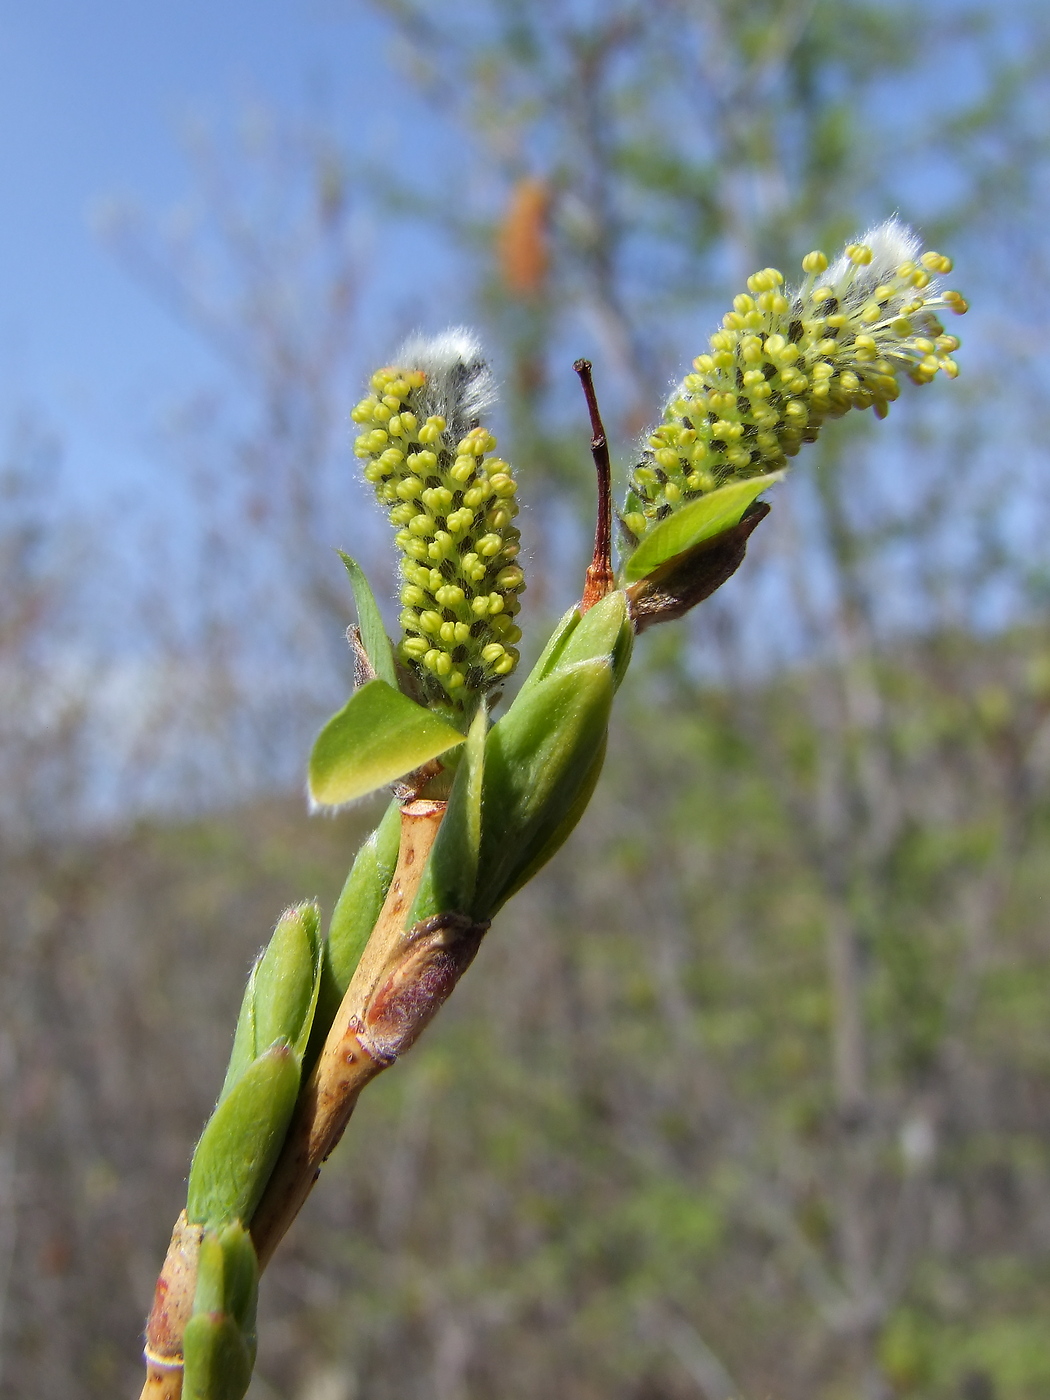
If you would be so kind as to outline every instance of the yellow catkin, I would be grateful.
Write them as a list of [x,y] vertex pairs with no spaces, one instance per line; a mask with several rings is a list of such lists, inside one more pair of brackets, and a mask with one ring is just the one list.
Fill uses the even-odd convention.
[[965,312],[967,304],[959,292],[943,289],[936,275],[951,272],[950,258],[922,248],[916,234],[892,219],[848,246],[832,266],[823,251],[812,251],[801,260],[805,279],[793,290],[783,290],[784,277],[771,267],[753,274],[710,340],[710,352],[698,356],[690,373],[669,397],[662,421],[650,434],[632,476],[621,519],[629,540],[636,540],[680,506],[726,483],[776,471],[806,443],[816,440],[824,420],[869,407],[881,418],[899,393],[901,375],[920,385],[942,372],[953,379],[959,371],[952,354],[960,342],[944,332],[940,314]]

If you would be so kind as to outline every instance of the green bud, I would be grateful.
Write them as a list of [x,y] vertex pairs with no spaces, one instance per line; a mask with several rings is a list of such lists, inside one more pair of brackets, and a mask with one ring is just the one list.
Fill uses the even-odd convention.
[[568,832],[565,822],[579,820],[581,791],[596,781],[595,767],[604,745],[614,689],[612,660],[603,657],[556,669],[551,675],[520,693],[504,717],[490,730],[486,744],[482,807],[483,821],[477,887],[470,915],[479,920],[488,919],[518,885],[522,872],[538,868],[537,859],[549,848],[558,832]]
[[581,615],[578,606],[574,606],[565,613],[553,631],[538,659],[529,674],[522,683],[515,702],[525,693],[551,674],[557,665],[572,634],[581,621]]
[[188,1182],[187,1219],[216,1228],[236,1219],[249,1222],[272,1170],[285,1136],[299,1091],[300,1067],[298,1056],[285,1040],[273,1045],[246,1068],[215,1109],[194,1152]]

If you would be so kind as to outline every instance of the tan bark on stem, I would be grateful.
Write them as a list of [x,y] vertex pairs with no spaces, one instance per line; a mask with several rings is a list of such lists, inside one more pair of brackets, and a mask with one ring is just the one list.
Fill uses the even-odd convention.
[[322,1165],[340,1139],[363,1087],[394,1060],[392,1056],[376,1045],[366,1029],[368,1010],[390,963],[405,938],[404,924],[419,887],[425,864],[446,809],[446,803],[421,799],[406,803],[401,810],[401,839],[397,864],[386,901],[312,1073],[302,1092],[285,1145],[252,1221],[251,1234],[263,1269],[316,1182]]

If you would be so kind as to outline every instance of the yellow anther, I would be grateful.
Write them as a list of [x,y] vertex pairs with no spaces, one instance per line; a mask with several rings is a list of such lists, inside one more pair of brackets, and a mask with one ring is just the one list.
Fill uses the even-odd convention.
[[864,244],[853,244],[847,246],[845,250],[846,255],[853,264],[857,266],[865,266],[870,264],[872,260],[872,250]]
[[802,269],[808,273],[819,273],[825,271],[829,265],[829,261],[826,255],[820,250],[815,250],[805,255],[802,261]]

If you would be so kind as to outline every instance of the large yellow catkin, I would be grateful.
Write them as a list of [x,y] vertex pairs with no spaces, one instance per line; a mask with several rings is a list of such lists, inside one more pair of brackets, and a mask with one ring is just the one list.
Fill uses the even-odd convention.
[[802,259],[803,283],[786,291],[782,272],[769,267],[753,274],[710,341],[710,350],[695,359],[692,371],[674,391],[633,472],[621,520],[630,538],[638,540],[657,522],[685,503],[726,483],[775,471],[806,442],[814,442],[824,421],[869,406],[882,418],[900,392],[900,374],[922,385],[941,371],[953,378],[959,370],[951,357],[960,341],[945,333],[939,314],[967,310],[960,293],[943,289],[936,275],[951,272],[951,260],[937,252],[922,252],[919,237],[893,219],[848,246],[832,267],[824,253],[815,250]]

